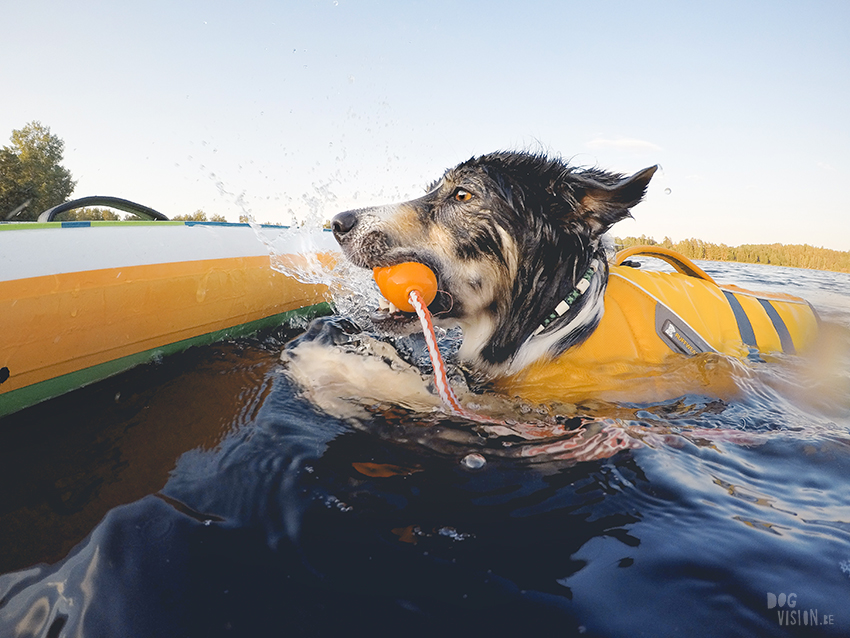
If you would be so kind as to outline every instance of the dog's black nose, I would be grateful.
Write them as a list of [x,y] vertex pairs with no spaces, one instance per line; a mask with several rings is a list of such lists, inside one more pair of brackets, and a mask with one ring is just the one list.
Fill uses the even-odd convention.
[[342,240],[346,234],[350,232],[357,224],[358,220],[357,214],[353,211],[347,211],[335,215],[331,221],[331,227],[334,235],[338,241]]

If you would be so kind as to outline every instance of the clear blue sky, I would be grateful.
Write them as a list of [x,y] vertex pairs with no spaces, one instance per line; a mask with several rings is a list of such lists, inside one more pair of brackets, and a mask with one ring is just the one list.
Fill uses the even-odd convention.
[[0,144],[8,144],[11,131],[38,119],[66,142],[65,162],[78,182],[74,195],[108,194],[132,199],[172,215],[202,210],[235,220],[245,211],[264,221],[331,217],[336,211],[414,196],[447,167],[474,155],[500,149],[544,150],[579,163],[627,173],[656,163],[662,166],[634,217],[615,226],[615,234],[698,239],[729,244],[783,242],[850,250],[850,2],[569,2],[476,2],[460,0],[386,1],[368,0],[75,2],[6,2],[0,43]]

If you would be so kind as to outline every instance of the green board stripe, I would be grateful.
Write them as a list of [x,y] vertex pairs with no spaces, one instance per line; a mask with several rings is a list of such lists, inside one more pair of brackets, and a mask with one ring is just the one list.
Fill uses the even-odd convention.
[[35,222],[0,223],[0,231],[23,231],[37,229],[54,229],[88,227],[126,226],[130,227],[153,226],[172,226],[187,225],[181,221],[105,221],[93,220],[74,222],[75,221]]
[[298,317],[308,319],[322,315],[330,314],[332,308],[326,303],[320,303],[212,332],[86,368],[0,395],[0,418],[41,402],[114,375],[141,364],[149,363],[165,356],[183,351],[191,347],[207,345],[223,340],[247,336],[265,328],[271,328],[283,325]]
[[[131,227],[152,226],[156,227],[173,226],[196,226],[251,227],[245,222],[233,223],[229,222],[191,221],[117,220],[80,220],[78,221],[29,222],[10,222],[0,223],[0,231],[43,229],[51,229],[91,227],[107,227],[116,226]],[[259,224],[260,227],[281,230],[290,227],[265,224]]]

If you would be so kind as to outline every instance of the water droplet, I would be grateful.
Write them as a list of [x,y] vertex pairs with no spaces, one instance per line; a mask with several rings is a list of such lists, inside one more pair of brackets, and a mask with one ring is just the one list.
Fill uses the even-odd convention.
[[666,195],[670,195],[672,191],[670,188],[665,188],[664,192]]
[[486,461],[485,457],[477,453],[470,453],[461,460],[461,465],[470,470],[476,470],[480,469],[486,465]]
[[462,541],[467,540],[470,538],[474,538],[473,534],[461,532],[452,527],[444,527],[437,530],[436,531],[439,536],[445,537],[455,541]]

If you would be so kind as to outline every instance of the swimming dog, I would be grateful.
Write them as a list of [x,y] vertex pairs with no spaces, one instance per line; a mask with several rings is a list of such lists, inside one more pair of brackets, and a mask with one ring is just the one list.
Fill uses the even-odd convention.
[[[657,165],[627,176],[592,168],[576,168],[559,159],[525,152],[498,152],[473,158],[445,172],[421,197],[408,202],[341,212],[332,219],[331,228],[346,257],[357,266],[373,269],[409,261],[424,263],[436,273],[439,291],[429,308],[437,326],[461,326],[464,338],[457,356],[466,369],[485,379],[509,381],[510,392],[540,402],[578,392],[637,397],[676,396],[710,385],[731,377],[727,357],[696,358],[699,364],[682,366],[681,355],[725,354],[742,359],[767,351],[790,352],[811,341],[818,319],[805,300],[720,286],[683,256],[672,255],[680,274],[642,273],[621,265],[609,265],[604,238],[608,230],[643,199]],[[392,333],[416,330],[416,316],[389,306],[374,313],[373,323]],[[678,369],[678,380],[659,392],[655,378]],[[621,393],[623,376],[640,379],[644,388]]]
[[[440,292],[429,308],[438,326],[460,325],[464,333],[459,359],[490,376],[512,374],[543,357],[554,358],[592,333],[602,316],[608,269],[602,237],[614,223],[630,215],[629,209],[640,202],[657,167],[650,167],[628,177],[595,169],[578,170],[557,159],[522,152],[500,152],[474,158],[447,171],[421,198],[403,203],[340,213],[332,219],[332,230],[349,261],[368,269],[410,261],[422,262],[436,273]],[[388,309],[375,316],[376,323],[396,332],[413,324],[416,317]],[[587,276],[587,288],[564,313],[546,322],[557,306]]]

